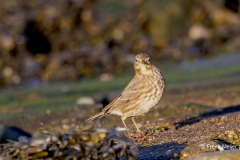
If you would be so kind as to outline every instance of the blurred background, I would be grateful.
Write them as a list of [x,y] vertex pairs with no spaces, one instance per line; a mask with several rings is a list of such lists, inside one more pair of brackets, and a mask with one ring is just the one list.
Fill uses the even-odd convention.
[[201,59],[205,59],[221,55],[227,55],[239,53],[240,49],[240,27],[239,4],[239,0],[204,0],[200,1],[196,0],[174,0],[170,1],[144,0],[119,0],[117,1],[107,0],[43,0],[39,1],[29,0],[1,0],[0,15],[0,88],[20,85],[35,86],[43,82],[75,82],[87,77],[99,75],[103,81],[114,75],[122,74],[130,68],[132,71],[132,64],[134,56],[138,53],[142,52],[149,53],[155,63],[175,63],[180,64]]
[[[161,70],[166,81],[166,86],[161,100],[153,111],[137,118],[137,122],[147,134],[168,135],[169,139],[161,139],[161,143],[170,142],[160,146],[162,151],[155,150],[150,152],[157,153],[163,159],[162,155],[174,155],[173,159],[180,155],[175,153],[181,151],[184,137],[190,137],[186,144],[184,155],[203,152],[199,144],[217,144],[212,142],[219,133],[230,139],[222,138],[226,145],[239,143],[240,132],[235,129],[239,127],[240,94],[240,0],[130,0],[0,0],[0,142],[10,139],[17,140],[22,135],[29,137],[33,134],[41,131],[42,127],[59,132],[72,132],[75,127],[79,129],[78,121],[82,126],[85,120],[97,113],[117,96],[134,76],[133,62],[136,54],[143,52],[149,54],[154,65]],[[122,124],[120,118],[115,116],[106,116],[100,120],[101,127],[113,128]],[[193,135],[202,139],[202,133],[207,134],[206,138],[196,143]],[[174,134],[179,135],[179,144],[171,140]],[[180,133],[177,127],[182,125],[189,128],[184,128],[184,132]],[[130,119],[126,119],[128,126],[132,129]],[[23,153],[16,149],[12,154]],[[150,150],[146,149],[148,159]]]

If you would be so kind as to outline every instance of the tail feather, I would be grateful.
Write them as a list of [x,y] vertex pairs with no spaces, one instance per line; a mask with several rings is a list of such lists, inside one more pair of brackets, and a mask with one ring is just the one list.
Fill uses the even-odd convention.
[[105,116],[105,114],[101,112],[100,113],[86,120],[86,121],[91,122],[89,121],[93,121],[104,116]]

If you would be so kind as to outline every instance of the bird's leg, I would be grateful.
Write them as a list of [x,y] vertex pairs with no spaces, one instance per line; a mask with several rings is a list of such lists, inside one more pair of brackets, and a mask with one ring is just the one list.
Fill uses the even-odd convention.
[[131,118],[137,130],[137,131],[141,133],[141,132],[138,127],[135,121],[135,117],[133,117]]
[[121,118],[122,122],[123,122],[124,126],[127,131],[129,138],[131,138],[130,134],[128,130],[128,128],[124,120]]
[[142,137],[143,135],[143,134],[138,127],[135,121],[135,117],[133,117],[131,118],[137,130]]

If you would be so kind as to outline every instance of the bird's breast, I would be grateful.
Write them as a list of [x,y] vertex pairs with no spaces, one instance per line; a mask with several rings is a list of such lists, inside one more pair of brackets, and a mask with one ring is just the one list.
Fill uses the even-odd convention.
[[141,102],[141,104],[139,104],[139,107],[142,108],[142,112],[147,112],[153,108],[160,100],[161,99],[164,88],[164,82],[160,76],[152,76],[150,77],[146,77],[145,80],[143,88],[141,91],[141,94],[139,98],[139,102]]

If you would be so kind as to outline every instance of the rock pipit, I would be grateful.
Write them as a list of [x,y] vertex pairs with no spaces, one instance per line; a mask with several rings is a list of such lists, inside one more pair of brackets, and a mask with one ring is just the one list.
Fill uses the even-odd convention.
[[98,114],[86,120],[88,121],[92,121],[98,118],[100,118],[108,114],[112,114],[121,116],[121,119],[128,133],[129,137],[131,137],[128,130],[125,120],[126,118],[131,117],[132,120],[137,130],[137,131],[141,133],[134,119],[135,117],[146,113],[150,111],[160,100],[162,96],[164,89],[164,78],[159,69],[158,69],[152,64],[151,64],[149,55],[143,53],[139,53],[141,54],[136,55],[134,63],[135,75],[134,77],[119,96],[109,104]]

